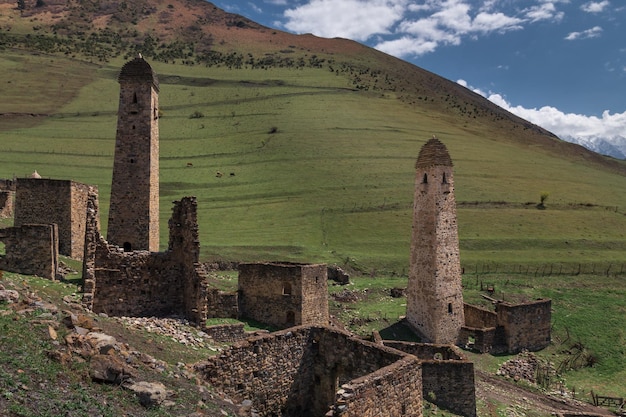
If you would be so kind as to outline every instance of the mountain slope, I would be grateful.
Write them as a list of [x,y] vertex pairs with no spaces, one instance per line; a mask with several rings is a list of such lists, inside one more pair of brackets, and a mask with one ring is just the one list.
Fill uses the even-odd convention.
[[[415,159],[421,145],[434,134],[448,145],[455,165],[463,262],[550,263],[623,262],[624,196],[614,191],[626,186],[626,164],[557,139],[554,135],[505,111],[464,87],[400,60],[349,40],[298,36],[264,27],[240,16],[228,14],[203,1],[180,0],[144,2],[92,1],[46,1],[43,7],[27,0],[25,10],[16,10],[13,2],[0,1],[0,44],[4,48],[0,64],[12,77],[0,86],[0,94],[12,100],[0,102],[0,177],[27,175],[36,169],[45,176],[73,179],[99,185],[105,223],[117,106],[116,75],[124,61],[139,51],[151,62],[161,80],[161,218],[163,242],[171,200],[190,194],[198,196],[203,257],[234,260],[279,259],[337,262],[365,271],[406,271]],[[542,192],[550,193],[546,211],[534,209]]]

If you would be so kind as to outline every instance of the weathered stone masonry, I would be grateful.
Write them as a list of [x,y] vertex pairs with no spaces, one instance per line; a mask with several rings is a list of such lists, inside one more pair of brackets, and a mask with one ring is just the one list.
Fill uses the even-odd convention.
[[0,229],[0,239],[5,245],[5,255],[0,257],[0,270],[4,270],[29,275],[33,275],[49,279],[56,279],[58,268],[58,230],[56,224],[26,224],[19,227]]
[[541,299],[530,302],[517,304],[505,302],[499,302],[495,304],[495,312],[470,305],[465,305],[466,323],[461,332],[460,343],[480,352],[501,353],[515,354],[525,350],[535,351],[540,350],[548,346],[551,340],[551,299]]
[[476,405],[474,369],[473,363],[467,360],[461,351],[456,346],[412,343],[386,340],[385,345],[418,357],[422,365],[422,376],[423,398],[445,409],[466,417],[476,417]]
[[174,203],[173,213],[170,222],[170,237],[168,250],[164,252],[135,251],[125,252],[122,248],[110,244],[100,235],[97,217],[98,210],[97,199],[93,194],[89,200],[84,267],[84,302],[95,312],[118,316],[166,316],[179,315],[203,325],[207,317],[207,283],[204,271],[198,261],[199,253],[199,245],[197,225],[197,204],[195,198],[188,197]]
[[209,382],[234,398],[251,400],[261,416],[310,417],[340,415],[344,417],[405,416],[420,416],[422,407],[421,367],[417,358],[399,351],[355,338],[347,334],[324,327],[313,327],[301,326],[262,336],[252,338],[234,345],[231,349],[196,366]]
[[69,180],[38,179],[32,178],[19,178],[16,183],[14,223],[16,227],[27,224],[56,224],[58,229],[59,253],[77,259],[82,259],[84,250],[85,228],[85,215],[87,203],[87,198],[90,186]]
[[453,164],[445,145],[434,137],[426,143],[420,151],[416,164],[413,227],[407,296],[407,321],[428,342],[444,344],[456,344],[464,318],[458,232],[457,227],[456,204],[454,194]]
[[239,307],[239,315],[281,328],[302,325],[318,324],[325,325],[329,323],[328,301],[327,266],[322,264],[271,263],[248,263],[239,265],[238,291]]
[[14,208],[14,203],[13,205],[14,197],[14,192],[7,190],[0,190],[0,218],[9,218],[13,216]]
[[156,75],[148,63],[140,56],[128,62],[122,67],[118,79],[120,86],[118,117],[107,238],[110,243],[128,250],[149,250],[155,252],[159,250],[159,146],[158,101],[159,83]]

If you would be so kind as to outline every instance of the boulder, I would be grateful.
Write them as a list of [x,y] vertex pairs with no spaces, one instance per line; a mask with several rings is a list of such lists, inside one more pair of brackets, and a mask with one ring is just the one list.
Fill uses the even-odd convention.
[[136,375],[135,371],[124,363],[119,357],[108,355],[96,355],[91,357],[89,366],[90,368],[90,375],[92,379],[97,382],[119,384]]
[[162,383],[141,381],[127,386],[126,387],[137,395],[140,403],[145,407],[154,407],[162,404],[166,400],[168,393],[166,388]]
[[14,303],[18,301],[19,299],[19,294],[17,291],[13,290],[0,290],[0,302]]

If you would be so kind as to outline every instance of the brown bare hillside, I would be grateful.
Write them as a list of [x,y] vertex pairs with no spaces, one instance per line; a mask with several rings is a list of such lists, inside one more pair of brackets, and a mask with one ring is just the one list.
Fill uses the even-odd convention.
[[[347,39],[325,39],[310,35],[295,35],[262,26],[242,16],[228,13],[203,0],[140,0],[131,2],[120,0],[48,0],[41,2],[26,0],[23,10],[18,10],[14,0],[0,0],[0,35],[31,34],[31,35],[65,37],[76,43],[86,39],[86,48],[104,40],[131,50],[145,50],[160,45],[176,50],[171,59],[185,60],[190,55],[206,57],[213,53],[238,54],[249,57],[259,65],[279,65],[299,59],[316,60],[319,64],[351,78],[355,88],[376,91],[389,92],[408,105],[449,119],[451,123],[478,123],[488,126],[497,140],[518,142],[580,163],[596,165],[626,176],[626,164],[594,153],[580,146],[561,141],[553,134],[508,112],[458,84],[406,62]],[[101,61],[108,59],[110,53],[105,49],[93,52]],[[166,55],[155,55],[151,59],[168,59]],[[3,43],[14,47],[10,40]]]

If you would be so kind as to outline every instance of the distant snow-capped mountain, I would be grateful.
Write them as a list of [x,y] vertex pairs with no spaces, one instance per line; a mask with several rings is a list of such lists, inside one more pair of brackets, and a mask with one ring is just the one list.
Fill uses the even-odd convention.
[[561,139],[569,142],[578,144],[588,149],[600,154],[605,155],[619,159],[626,159],[626,137],[618,136],[610,138],[595,136],[583,137],[565,136],[561,136]]

